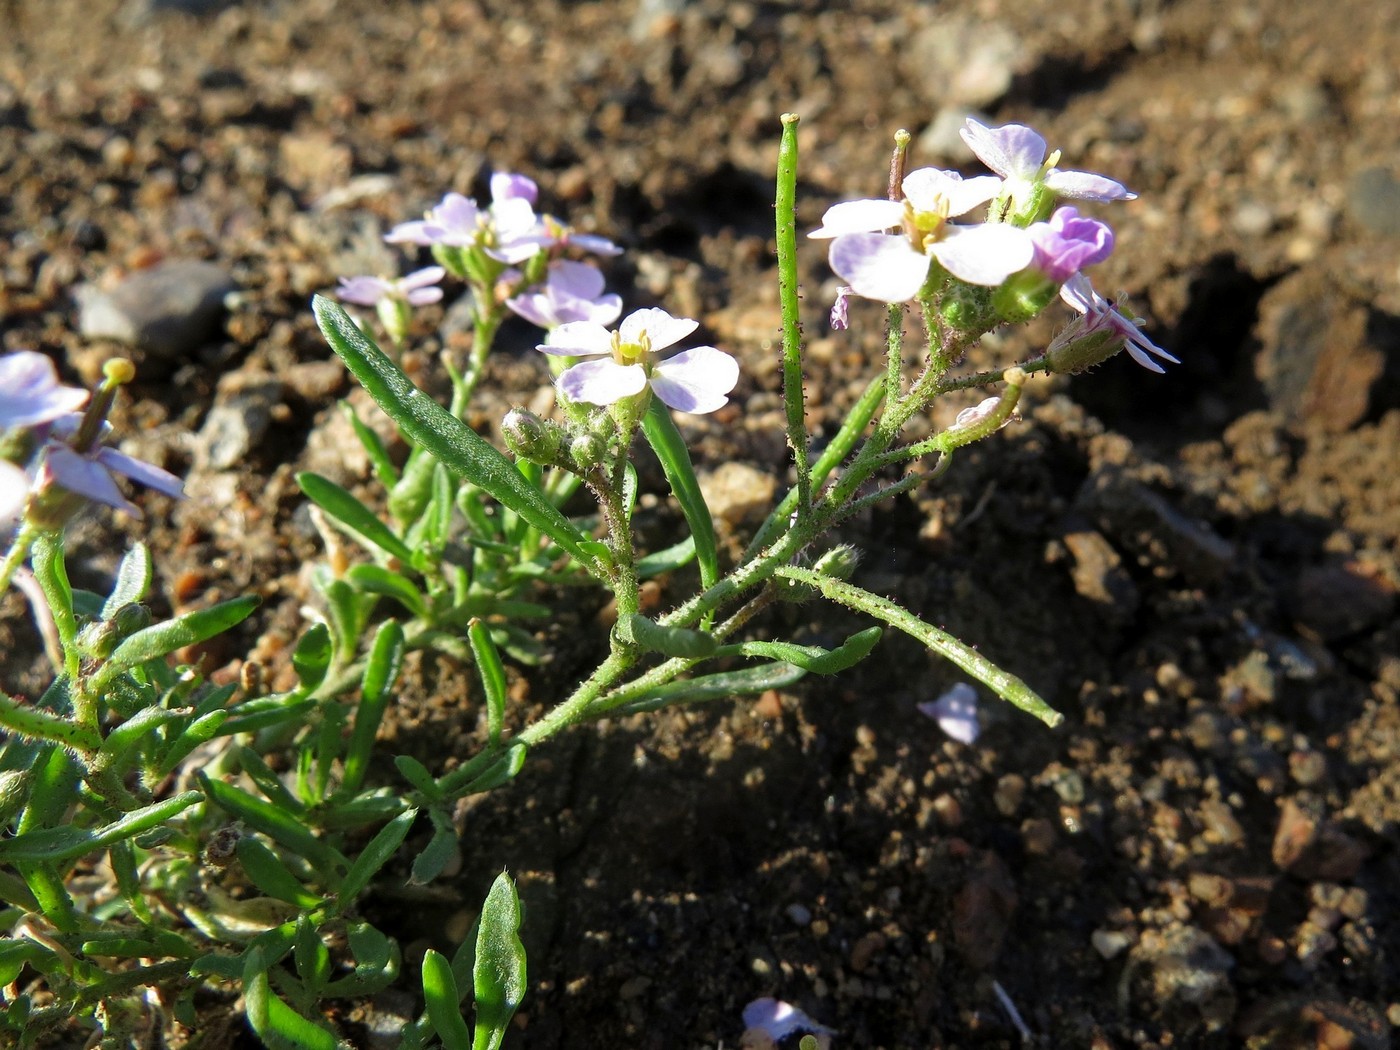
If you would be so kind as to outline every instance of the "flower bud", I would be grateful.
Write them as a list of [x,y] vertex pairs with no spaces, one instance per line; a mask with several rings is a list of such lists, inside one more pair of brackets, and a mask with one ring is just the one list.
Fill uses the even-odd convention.
[[993,292],[992,306],[1003,322],[1013,324],[1022,323],[1036,316],[1057,296],[1059,285],[1035,269],[1027,269],[1011,276]]
[[814,571],[844,581],[850,580],[860,560],[860,553],[854,546],[843,544],[829,550],[819,557],[812,567]]
[[1045,357],[1048,368],[1053,373],[1077,374],[1103,363],[1123,349],[1124,341],[1122,335],[1108,328],[1101,328],[1075,338],[1072,332],[1079,331],[1077,327],[1067,334],[1070,338],[1056,340],[1047,351]]
[[1000,323],[1000,319],[992,305],[989,289],[968,285],[962,282],[952,281],[939,305],[939,313],[944,323],[957,331],[977,335],[985,333]]
[[7,823],[28,800],[32,779],[32,772],[26,769],[0,772],[0,823]]
[[594,434],[583,434],[576,437],[571,441],[569,449],[569,456],[576,468],[581,471],[590,469],[603,461],[606,453],[606,446],[602,438]]
[[501,424],[504,441],[509,450],[520,458],[547,465],[559,465],[564,437],[563,427],[543,419],[525,409],[512,409],[503,419]]

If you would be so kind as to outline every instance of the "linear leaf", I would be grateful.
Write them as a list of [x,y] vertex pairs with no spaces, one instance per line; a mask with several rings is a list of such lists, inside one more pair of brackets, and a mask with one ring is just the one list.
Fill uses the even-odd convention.
[[487,708],[489,741],[494,744],[499,741],[503,727],[504,713],[507,699],[505,670],[487,625],[481,619],[474,619],[468,626],[469,639],[483,686]]
[[444,956],[430,948],[425,954],[422,965],[422,981],[427,1012],[432,1026],[445,1050],[472,1050],[471,1033],[462,1015],[460,1002],[461,996],[450,964]]
[[293,874],[276,854],[259,840],[250,836],[244,836],[237,842],[236,853],[244,871],[257,889],[267,896],[282,900],[302,909],[310,909],[320,906],[322,898],[310,890]]
[[417,809],[409,809],[392,820],[379,831],[354,861],[337,890],[338,900],[333,910],[338,915],[352,905],[374,876],[392,857],[406,837],[417,815]]
[[126,553],[119,566],[113,589],[102,607],[101,620],[110,620],[120,609],[129,604],[141,601],[147,593],[152,581],[152,567],[148,547],[139,542]]
[[872,626],[852,636],[838,648],[830,650],[817,646],[802,646],[790,643],[757,641],[740,643],[732,648],[742,655],[763,657],[780,660],[797,666],[808,672],[827,675],[844,671],[866,657],[882,636],[882,628]]
[[712,518],[702,495],[685,442],[665,405],[657,398],[653,398],[642,423],[643,433],[655,453],[690,528],[694,541],[703,590],[715,584],[719,574],[718,554]]
[[261,599],[254,595],[247,595],[219,603],[206,609],[197,610],[140,630],[123,640],[111,655],[94,683],[94,691],[100,690],[118,671],[173,652],[181,648],[207,640],[240,623],[259,605]]
[[412,561],[412,553],[405,543],[367,507],[347,490],[321,475],[306,470],[295,475],[298,485],[309,499],[337,521],[370,546],[393,556],[406,563]]
[[297,1013],[271,990],[267,970],[260,951],[251,951],[244,967],[244,990],[245,1008],[250,1026],[269,1050],[337,1050],[338,1042],[330,1032]]
[[265,834],[294,853],[305,858],[324,872],[328,873],[335,869],[349,867],[344,857],[331,847],[316,837],[290,814],[229,784],[210,778],[200,770],[197,776],[205,792],[220,808]]
[[190,791],[125,814],[119,819],[100,828],[92,830],[63,827],[36,830],[0,842],[0,858],[12,862],[62,862],[108,846],[158,826],[202,800],[200,791]]
[[493,883],[483,906],[477,938],[473,977],[477,1021],[471,1050],[498,1050],[510,1020],[523,999],[526,982],[526,954],[519,936],[521,917],[519,900],[514,884],[507,873],[502,872]]
[[322,333],[358,381],[412,441],[429,452],[448,469],[471,482],[551,538],[582,563],[593,568],[595,561],[582,546],[583,534],[536,489],[528,484],[510,460],[430,397],[423,393],[358,327],[338,304],[323,296],[316,296],[312,306]]
[[701,702],[763,692],[769,689],[785,688],[801,679],[807,673],[801,668],[785,662],[776,662],[672,682],[629,696],[613,704],[609,704],[608,709],[619,714],[629,714],[654,710],[675,704]]

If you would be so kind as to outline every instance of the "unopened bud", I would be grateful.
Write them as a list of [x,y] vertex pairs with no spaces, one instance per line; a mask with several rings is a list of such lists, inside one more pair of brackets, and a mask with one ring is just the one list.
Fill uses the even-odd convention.
[[1123,348],[1124,340],[1121,334],[1108,328],[1101,328],[1077,338],[1057,339],[1049,348],[1045,356],[1047,365],[1051,372],[1073,374],[1083,372],[1102,363],[1115,355]]
[[1027,269],[1009,277],[995,291],[992,297],[992,305],[1002,321],[1013,324],[1022,323],[1034,317],[1056,298],[1059,285],[1035,269]]
[[939,305],[939,314],[946,325],[960,332],[979,335],[989,331],[1001,322],[991,300],[990,289],[969,285],[959,281],[951,281]]
[[501,424],[504,441],[509,450],[518,457],[540,464],[558,465],[564,438],[564,431],[559,425],[542,419],[525,409],[512,409],[503,419]]
[[123,385],[132,381],[136,374],[135,366],[126,358],[114,358],[104,362],[103,373],[108,382],[114,385]]
[[28,770],[10,770],[0,773],[0,822],[7,823],[28,800],[33,774]]
[[821,555],[813,565],[813,570],[827,576],[844,581],[850,580],[860,560],[860,552],[852,546],[843,544],[835,547]]
[[574,438],[570,444],[569,455],[575,466],[580,470],[587,470],[602,462],[606,453],[606,445],[600,437],[594,434],[583,434]]

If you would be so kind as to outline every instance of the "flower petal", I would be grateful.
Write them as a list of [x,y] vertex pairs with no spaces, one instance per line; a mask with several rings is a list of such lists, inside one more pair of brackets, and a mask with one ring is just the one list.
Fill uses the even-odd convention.
[[123,495],[106,469],[98,463],[64,446],[49,445],[46,450],[39,477],[40,488],[55,485],[92,501],[102,503],[138,518],[142,517],[141,511]]
[[940,212],[946,203],[948,217],[957,217],[993,199],[1001,190],[1002,180],[995,176],[979,176],[965,181],[959,173],[932,168],[921,168],[907,174],[902,184],[902,190],[912,205],[919,211]]
[[996,287],[1008,276],[1028,266],[1034,257],[1034,243],[1024,229],[1000,223],[960,227],[947,227],[944,239],[933,245],[930,251],[953,276],[968,283],[988,287]]
[[179,499],[184,498],[183,482],[179,477],[161,468],[127,455],[114,448],[103,447],[96,454],[97,461],[109,471],[121,474],[130,479],[153,489],[169,497]]
[[603,325],[587,321],[576,321],[558,325],[549,332],[545,343],[537,345],[536,349],[555,356],[585,356],[610,354],[612,349],[612,335]]
[[921,702],[916,706],[921,713],[936,720],[943,732],[956,741],[968,745],[974,744],[981,732],[977,709],[978,705],[977,693],[971,685],[965,682],[958,682],[934,701]]
[[372,276],[355,276],[349,278],[341,277],[338,282],[337,295],[344,302],[365,306],[375,306],[388,293],[390,285],[384,279]]
[[1021,124],[1009,124],[995,129],[987,127],[969,116],[959,134],[976,156],[993,171],[1006,178],[1035,178],[1045,157],[1047,147],[1045,139],[1032,129]]
[[727,396],[739,379],[739,365],[731,355],[712,347],[704,346],[684,351],[655,366],[650,381],[653,391],[669,407],[689,413],[702,414],[714,411],[728,402]]
[[603,292],[605,285],[605,279],[602,273],[597,267],[572,260],[559,260],[551,265],[545,282],[551,290],[573,297],[592,300],[598,298]]
[[431,224],[425,220],[418,220],[397,224],[382,238],[389,243],[407,243],[419,245],[428,245],[434,243],[434,232],[439,228]]
[[1100,202],[1110,202],[1136,199],[1137,195],[1118,182],[1102,175],[1083,171],[1052,169],[1045,178],[1045,185],[1059,197]]
[[88,399],[88,391],[61,384],[55,367],[49,357],[34,351],[17,351],[0,358],[0,433],[11,427],[32,426],[50,422],[81,407]]
[[828,239],[850,233],[877,232],[899,226],[903,220],[904,208],[901,202],[886,200],[862,199],[835,204],[824,213],[821,227],[808,233],[808,237],[814,239]]
[[829,263],[833,271],[849,284],[854,294],[890,303],[910,301],[918,293],[928,276],[929,258],[914,250],[904,236],[875,233],[855,233],[839,237],[832,242],[829,253]]
[[620,365],[609,358],[580,363],[561,373],[557,380],[558,389],[571,400],[599,405],[607,405],[643,391],[647,381],[644,369],[639,365]]
[[698,321],[687,318],[675,318],[662,308],[645,308],[629,314],[622,322],[619,328],[620,339],[625,343],[639,343],[644,332],[650,342],[651,352],[663,350],[694,332],[698,326]]
[[491,198],[496,203],[515,198],[524,199],[533,206],[538,196],[538,188],[536,183],[528,177],[520,174],[499,172],[492,175],[489,182]]

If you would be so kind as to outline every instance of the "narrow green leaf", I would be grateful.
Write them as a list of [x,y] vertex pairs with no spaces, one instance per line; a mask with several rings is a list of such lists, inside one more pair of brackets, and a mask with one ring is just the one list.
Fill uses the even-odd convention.
[[21,834],[61,823],[78,792],[80,772],[77,760],[64,750],[50,745],[43,745],[33,764],[34,777],[29,790],[29,796],[16,829]]
[[398,978],[402,959],[397,943],[367,923],[360,922],[348,925],[346,934],[355,962],[354,970],[349,974],[328,983],[322,991],[323,997],[363,997],[373,995],[387,987]]
[[745,642],[729,647],[741,654],[779,660],[795,665],[810,673],[829,675],[846,670],[867,656],[882,636],[882,628],[872,627],[857,633],[836,649],[830,650],[817,646],[802,646],[790,643],[774,642]]
[[232,711],[217,735],[225,736],[260,731],[270,727],[290,725],[301,721],[316,705],[316,701],[308,699],[297,699],[295,694],[284,694],[247,701],[240,704]]
[[986,685],[1004,699],[1053,728],[1063,722],[1063,715],[1053,709],[1020,678],[998,667],[984,656],[944,631],[929,624],[890,600],[841,580],[809,570],[788,566],[777,569],[778,575],[814,586],[829,599],[872,616],[909,635]]
[[54,864],[46,862],[17,862],[15,866],[38,904],[39,911],[58,931],[71,934],[77,933],[82,923],[76,906],[66,887],[65,880]]
[[507,695],[507,684],[505,670],[487,625],[481,619],[475,619],[468,625],[468,633],[478,672],[482,682],[488,715],[488,732],[490,743],[494,745],[499,741],[502,732]]
[[477,1021],[471,1050],[498,1050],[510,1020],[524,997],[526,986],[526,960],[524,947],[519,937],[521,914],[517,891],[508,874],[502,872],[493,883],[484,904],[478,932],[473,977]]
[[300,816],[305,812],[306,806],[289,790],[280,777],[252,747],[238,746],[235,752],[241,769],[253,782],[270,803],[289,814]]
[[244,871],[255,887],[265,895],[284,901],[304,910],[314,909],[322,903],[323,898],[306,887],[273,851],[258,839],[244,835],[237,843],[236,852]]
[[107,768],[119,769],[128,752],[139,746],[160,727],[175,722],[188,719],[191,713],[189,709],[171,709],[151,707],[141,711],[110,732],[98,752]]
[[305,1000],[312,1004],[320,997],[320,993],[330,976],[331,964],[329,952],[316,927],[305,915],[298,920],[293,950],[294,966],[305,991]]
[[[483,793],[494,789],[514,778],[523,766],[527,755],[526,745],[516,743],[511,746],[491,763],[484,766],[481,772],[469,780],[460,780],[461,785],[448,792],[444,789],[444,794],[454,798]],[[446,783],[451,775],[439,782],[440,786]]]
[[89,752],[95,751],[103,743],[97,732],[64,718],[28,704],[20,704],[0,691],[0,728],[29,740],[48,741]]
[[189,791],[125,814],[119,819],[95,830],[89,830],[66,827],[41,829],[0,842],[0,858],[12,862],[60,862],[77,858],[87,853],[135,836],[160,825],[202,800],[200,791]]
[[214,710],[194,720],[170,740],[155,766],[159,778],[169,774],[194,750],[217,735],[232,713],[227,710]]
[[61,964],[57,953],[35,941],[25,938],[7,939],[0,942],[0,986],[7,985],[15,981],[26,965],[31,966],[40,973],[47,973],[57,971]]
[[694,536],[688,536],[684,539],[672,546],[645,556],[637,561],[636,570],[639,579],[646,579],[681,568],[695,559],[696,555]]
[[687,659],[702,659],[715,654],[719,647],[717,640],[706,632],[676,627],[665,627],[642,615],[634,614],[619,622],[619,632],[625,640],[632,641],[649,651],[661,653],[666,656]]
[[152,581],[152,567],[149,551],[143,543],[137,542],[126,554],[119,565],[113,589],[102,607],[100,618],[105,621],[113,618],[120,609],[129,604],[142,601],[148,592]]
[[348,491],[325,477],[310,471],[304,471],[295,475],[298,485],[309,499],[366,544],[372,553],[381,551],[408,563],[412,561],[412,553],[402,540],[367,507]]
[[333,657],[333,647],[329,630],[324,623],[315,623],[302,634],[292,654],[292,664],[301,684],[301,693],[310,694],[325,678]]
[[363,563],[351,567],[346,573],[345,578],[352,586],[359,590],[392,598],[400,603],[408,612],[418,617],[425,617],[428,609],[425,597],[413,582],[401,574],[375,564]]
[[219,603],[209,608],[188,613],[134,633],[118,645],[94,682],[94,691],[100,691],[101,685],[107,683],[116,672],[152,659],[163,657],[183,647],[205,641],[242,622],[261,603],[257,595],[248,595]]
[[390,489],[397,483],[399,475],[387,450],[378,434],[361,419],[349,401],[340,401],[340,406],[370,460],[372,467],[379,482],[386,489]]
[[691,531],[694,541],[703,589],[707,589],[715,583],[719,575],[718,554],[712,518],[702,495],[685,442],[665,405],[657,398],[653,398],[642,423],[643,433],[655,453]]
[[702,702],[764,692],[769,689],[785,688],[801,679],[806,673],[802,668],[783,662],[760,665],[672,682],[637,693],[628,692],[607,701],[607,709],[621,715],[655,710],[676,704]]
[[249,1023],[255,1033],[269,1050],[337,1050],[338,1042],[330,1032],[297,1013],[271,990],[266,966],[259,951],[250,952],[244,968],[244,994],[245,1008]]
[[470,1031],[461,1013],[461,997],[448,959],[431,948],[425,954],[422,965],[422,982],[427,1012],[432,1026],[445,1050],[474,1050]]
[[414,885],[426,885],[438,877],[458,850],[460,838],[456,830],[447,818],[434,819],[435,831],[428,844],[413,862],[410,874],[410,883]]
[[315,836],[290,814],[229,784],[211,778],[199,771],[197,776],[205,792],[213,802],[232,816],[243,821],[293,852],[306,859],[326,874],[349,867],[346,861],[337,851]]
[[421,390],[360,330],[340,306],[324,296],[316,296],[312,304],[319,326],[332,347],[360,383],[411,440],[428,451],[449,470],[487,492],[503,506],[508,506],[587,566],[595,563],[582,546],[584,536],[534,487],[527,483],[511,461]]
[[337,889],[337,901],[333,909],[334,914],[340,914],[354,903],[373,877],[393,856],[406,837],[417,815],[417,809],[409,809],[392,820],[379,831],[354,861]]
[[377,733],[389,700],[388,692],[401,671],[405,650],[404,628],[396,621],[390,620],[380,625],[375,635],[362,677],[360,700],[356,708],[353,727],[344,760],[342,792],[348,796],[358,792],[364,781]]
[[409,755],[399,755],[394,758],[394,765],[404,777],[427,798],[431,801],[436,801],[441,798],[441,792],[437,783],[425,766]]

